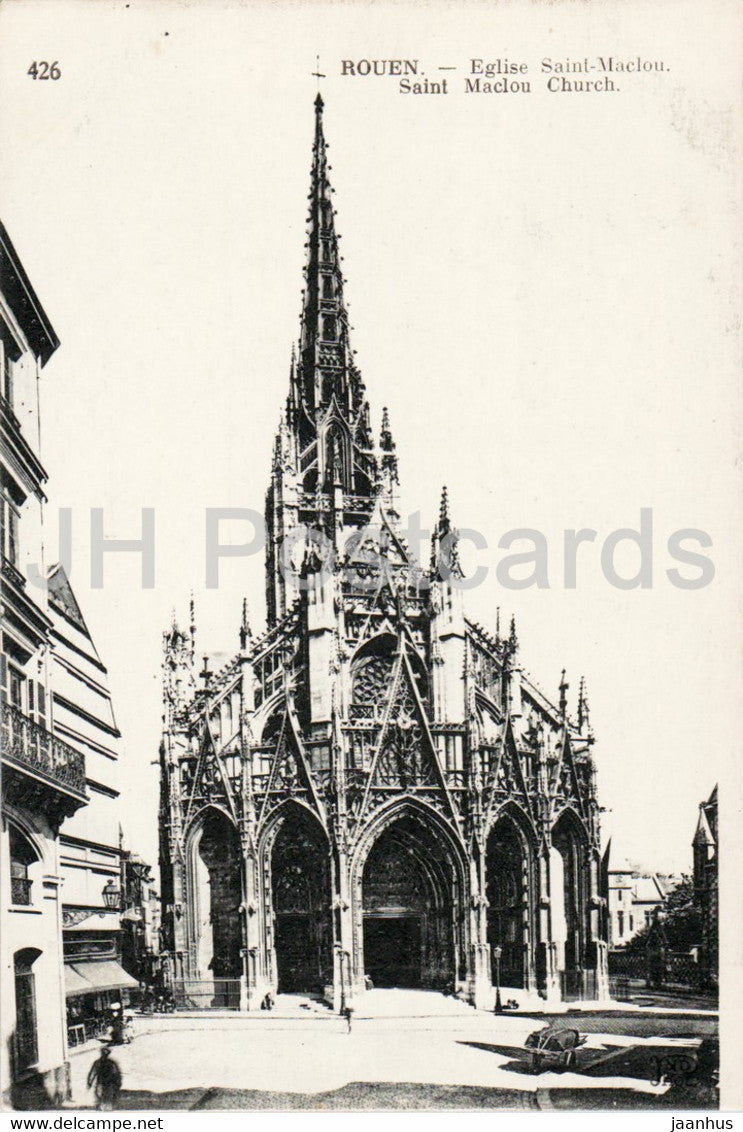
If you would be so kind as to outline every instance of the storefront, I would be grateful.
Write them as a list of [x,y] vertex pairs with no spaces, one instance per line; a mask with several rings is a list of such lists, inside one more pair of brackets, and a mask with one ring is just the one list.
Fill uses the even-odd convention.
[[67,1009],[68,1047],[73,1048],[89,1040],[108,1036],[112,1009],[115,1003],[127,1004],[132,991],[138,990],[140,984],[121,967],[120,956],[121,933],[118,914],[87,915],[84,920],[66,928],[64,935],[64,974]]
[[116,1003],[127,1004],[130,992],[138,989],[139,983],[125,972],[117,961],[104,959],[92,961],[65,962],[65,985],[67,1004],[68,1043],[71,1048],[91,1039],[106,1037],[109,1029],[112,1009]]

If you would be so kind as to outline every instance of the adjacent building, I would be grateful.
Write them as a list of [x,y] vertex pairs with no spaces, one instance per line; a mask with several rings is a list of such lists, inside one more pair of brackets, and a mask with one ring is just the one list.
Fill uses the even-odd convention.
[[123,929],[122,950],[122,963],[128,974],[145,987],[152,986],[156,981],[159,971],[160,935],[160,900],[151,867],[137,853],[125,851],[122,856],[122,925]]
[[46,473],[40,458],[40,385],[43,370],[59,342],[4,227],[0,224],[0,421],[2,428],[0,508],[2,636],[0,658],[2,729],[2,829],[0,839],[2,1042],[0,1074],[14,1101],[35,1106],[64,1098],[68,1090],[68,1047],[101,1031],[109,1002],[137,983],[121,968],[121,901],[117,767],[121,744],[106,675],[63,566],[47,567],[43,537]]
[[121,878],[118,765],[121,752],[121,736],[115,718],[106,669],[99,655],[63,565],[52,566],[48,579],[51,653],[50,678],[53,733],[85,757],[88,804],[65,823],[60,833],[60,863],[63,880],[63,933],[69,1042],[75,1045],[94,1036],[106,1019],[108,1006],[138,984],[122,967]]
[[2,725],[2,826],[0,834],[0,989],[3,1007],[0,1040],[0,1075],[5,1090],[33,1084],[49,1098],[58,1100],[68,1092],[68,1075],[62,935],[62,877],[58,834],[62,823],[88,804],[85,756],[53,731],[49,650],[52,621],[45,588],[42,525],[47,474],[40,458],[39,388],[43,369],[58,346],[58,339],[4,227],[0,223],[0,422],[3,440],[0,448],[2,561],[0,568],[2,619],[0,674]]
[[693,840],[694,882],[694,898],[701,915],[702,927],[702,937],[698,960],[701,970],[703,983],[717,985],[719,970],[719,928],[718,923],[719,909],[718,886],[719,869],[718,860],[718,788],[716,784],[707,801],[700,803],[698,820]]
[[352,352],[324,134],[322,98],[317,97],[304,291],[299,341],[290,368],[288,397],[276,439],[266,504],[266,589],[268,630],[255,639],[244,613],[237,654],[217,671],[197,671],[193,629],[173,624],[164,637],[164,730],[161,751],[161,877],[165,933],[177,996],[191,1005],[259,1007],[267,994],[321,992],[342,1011],[371,985],[453,990],[479,1006],[492,1008],[498,984],[518,998],[602,997],[607,993],[606,912],[600,877],[599,811],[592,735],[584,686],[571,713],[564,672],[552,699],[525,673],[515,623],[505,633],[476,624],[464,615],[457,536],[445,490],[425,568],[408,546],[400,524],[397,452],[386,411],[375,443],[364,383]]
[[643,873],[624,859],[612,862],[609,856],[607,861],[609,930],[609,947],[622,948],[637,934],[652,923],[657,912],[664,911],[667,895],[676,880],[656,873]]

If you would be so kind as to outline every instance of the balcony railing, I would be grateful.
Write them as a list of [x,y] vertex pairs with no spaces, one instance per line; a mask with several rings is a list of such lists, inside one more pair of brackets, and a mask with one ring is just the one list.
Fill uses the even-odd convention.
[[4,757],[9,757],[84,795],[85,791],[85,760],[83,755],[53,735],[14,706],[6,703],[2,705],[2,749]]
[[22,589],[25,585],[25,579],[22,573],[11,560],[3,556],[0,569],[3,575]]

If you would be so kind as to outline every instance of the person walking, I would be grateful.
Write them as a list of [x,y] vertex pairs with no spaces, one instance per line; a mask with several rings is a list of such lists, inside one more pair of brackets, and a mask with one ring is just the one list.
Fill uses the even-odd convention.
[[109,1111],[116,1108],[121,1090],[122,1076],[118,1063],[110,1055],[110,1049],[104,1046],[101,1050],[99,1058],[91,1065],[87,1080],[87,1086],[94,1089],[98,1109],[102,1111]]

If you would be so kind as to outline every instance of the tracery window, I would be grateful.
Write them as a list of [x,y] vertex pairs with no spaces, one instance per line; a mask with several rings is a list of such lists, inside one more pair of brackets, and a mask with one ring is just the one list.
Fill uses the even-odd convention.
[[354,713],[357,718],[377,719],[382,717],[390,692],[393,666],[393,658],[389,656],[372,655],[360,663],[353,676],[353,701]]

